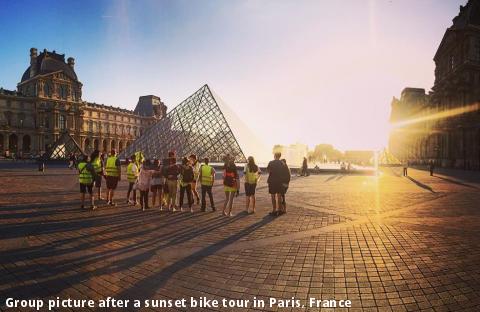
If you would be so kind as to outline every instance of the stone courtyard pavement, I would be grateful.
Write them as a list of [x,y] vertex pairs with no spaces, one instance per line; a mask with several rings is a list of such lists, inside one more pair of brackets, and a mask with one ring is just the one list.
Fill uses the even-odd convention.
[[[386,168],[379,176],[347,175],[317,175],[293,179],[287,196],[288,214],[278,217],[269,217],[270,204],[264,178],[258,190],[257,214],[253,215],[244,214],[244,196],[236,197],[234,206],[235,217],[223,217],[220,212],[189,212],[167,213],[154,209],[144,212],[123,202],[127,182],[122,181],[117,196],[118,207],[107,207],[102,202],[96,211],[81,210],[79,206],[77,178],[74,171],[62,168],[48,168],[45,173],[37,172],[32,166],[4,167],[0,164],[0,309],[5,311],[28,310],[5,307],[6,298],[28,299],[43,298],[102,299],[110,296],[119,299],[173,299],[206,297],[210,299],[263,299],[268,303],[264,308],[207,308],[198,310],[247,311],[260,310],[277,311],[318,311],[318,307],[309,307],[308,298],[350,300],[352,305],[349,311],[480,311],[480,179],[464,178],[462,174],[429,176],[427,172],[410,169],[411,178],[400,177],[401,168]],[[288,299],[293,297],[306,307],[282,308],[278,305],[269,306],[269,298]],[[222,206],[222,188],[219,184],[214,188],[217,208]],[[189,307],[176,310],[190,311]]]

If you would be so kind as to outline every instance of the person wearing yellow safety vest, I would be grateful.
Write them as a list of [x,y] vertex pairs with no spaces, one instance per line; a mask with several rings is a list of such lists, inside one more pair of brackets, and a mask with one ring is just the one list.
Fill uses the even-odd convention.
[[95,171],[91,163],[87,161],[87,156],[81,156],[80,162],[78,163],[77,167],[79,174],[79,179],[81,198],[81,209],[85,208],[85,193],[88,192],[91,198],[91,204],[90,208],[93,210],[97,208],[94,204],[94,197],[92,192],[93,184],[94,179],[96,175]]
[[101,185],[103,173],[103,162],[101,158],[99,150],[94,150],[90,157],[91,161],[91,163],[96,173],[95,179],[94,181],[94,185],[97,189],[97,192],[98,196],[97,200],[104,200],[101,196]]
[[252,205],[252,213],[255,213],[255,205],[256,203],[255,194],[257,183],[260,179],[261,171],[255,163],[254,157],[250,156],[249,155],[247,164],[245,166],[244,173],[246,201],[246,209],[247,213],[250,213],[249,208],[251,201]]
[[[129,187],[127,193],[127,204],[132,204],[136,206],[137,204],[137,200],[135,182],[136,184],[139,173],[139,170],[135,161],[135,155],[130,156],[130,161],[127,166],[127,179],[129,183]],[[130,198],[130,195],[133,190],[133,202]]]
[[209,165],[209,159],[205,157],[204,162],[200,167],[199,178],[201,185],[201,211],[205,213],[206,207],[206,194],[209,194],[210,204],[213,212],[216,210],[213,199],[212,188],[215,178],[215,169]]
[[105,173],[107,188],[107,198],[108,204],[112,206],[116,206],[116,203],[113,202],[114,190],[117,188],[118,182],[121,178],[121,167],[120,160],[116,157],[116,153],[115,149],[112,149],[109,156],[106,161],[105,169]]
[[193,169],[194,177],[194,179],[191,184],[191,188],[193,196],[195,196],[197,206],[200,202],[200,198],[199,194],[197,190],[197,182],[199,178],[200,172],[200,164],[195,154],[191,154],[189,157],[190,162]]

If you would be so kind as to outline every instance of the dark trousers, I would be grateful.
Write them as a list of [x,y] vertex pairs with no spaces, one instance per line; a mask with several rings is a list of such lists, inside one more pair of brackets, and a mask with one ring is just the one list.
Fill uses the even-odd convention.
[[133,189],[133,192],[133,200],[135,203],[137,199],[136,196],[136,190],[134,190],[133,188],[134,184],[134,182],[129,182],[129,186],[127,194],[127,200],[130,200],[130,195]]
[[214,204],[212,190],[212,186],[202,185],[201,186],[201,210],[204,211],[205,211],[206,207],[206,194],[208,194],[210,200],[210,204],[212,208],[212,210],[215,210],[215,206]]
[[403,176],[407,176],[408,174],[408,168],[405,168],[404,166],[403,171]]
[[188,184],[184,186],[181,185],[180,188],[180,195],[179,204],[181,209],[183,205],[184,196],[186,191],[188,202],[189,207],[191,208],[193,204],[193,199],[191,185],[190,183]]
[[140,191],[140,203],[141,207],[148,208],[148,197],[149,191],[147,190],[145,191]]

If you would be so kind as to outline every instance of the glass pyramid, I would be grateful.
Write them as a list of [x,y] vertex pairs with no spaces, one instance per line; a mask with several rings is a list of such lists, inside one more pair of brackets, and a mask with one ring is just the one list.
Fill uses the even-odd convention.
[[226,120],[215,97],[206,84],[182,102],[169,112],[166,117],[154,124],[140,137],[131,144],[119,155],[123,160],[138,151],[142,151],[147,159],[165,159],[169,151],[175,151],[178,158],[195,154],[200,158],[208,157],[211,162],[222,162],[225,155],[229,154],[234,157],[236,162],[246,162],[246,158]]
[[85,154],[73,137],[67,132],[64,132],[58,139],[51,147],[45,155],[45,159],[68,159],[69,155],[73,153],[77,156],[81,155],[85,155]]

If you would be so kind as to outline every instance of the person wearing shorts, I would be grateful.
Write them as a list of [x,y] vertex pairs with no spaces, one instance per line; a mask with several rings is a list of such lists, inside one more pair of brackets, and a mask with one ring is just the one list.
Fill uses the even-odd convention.
[[252,213],[255,213],[255,203],[256,205],[255,193],[258,181],[260,177],[261,172],[258,166],[256,165],[253,157],[249,155],[247,164],[245,166],[244,172],[245,182],[244,187],[245,185],[246,203],[246,209],[247,213],[250,213],[250,202],[252,205]]
[[271,194],[272,206],[272,212],[270,212],[270,215],[277,216],[281,213],[279,213],[281,205],[281,194],[284,193],[284,190],[282,178],[284,170],[285,165],[280,159],[281,155],[282,154],[278,152],[274,154],[274,160],[270,161],[267,167],[267,170],[269,174],[267,181],[268,185],[269,193]]
[[152,168],[152,173],[151,186],[150,190],[152,193],[152,208],[156,208],[155,207],[157,196],[158,193],[158,202],[160,210],[164,209],[163,208],[163,202],[162,204],[163,198],[164,178],[162,173],[162,169],[160,165],[160,161],[158,159],[154,159],[154,160]]
[[105,168],[106,174],[107,194],[107,198],[108,204],[112,206],[117,206],[113,201],[114,192],[118,185],[118,182],[121,178],[121,171],[120,160],[116,157],[116,153],[115,149],[111,149],[110,155],[107,159]]
[[93,184],[94,178],[96,174],[94,169],[91,163],[87,161],[86,156],[82,156],[82,157],[77,167],[79,174],[79,179],[81,198],[81,209],[85,208],[85,194],[88,192],[91,202],[91,206],[89,207],[93,210],[97,208],[94,204],[94,198],[92,190],[93,188]]

